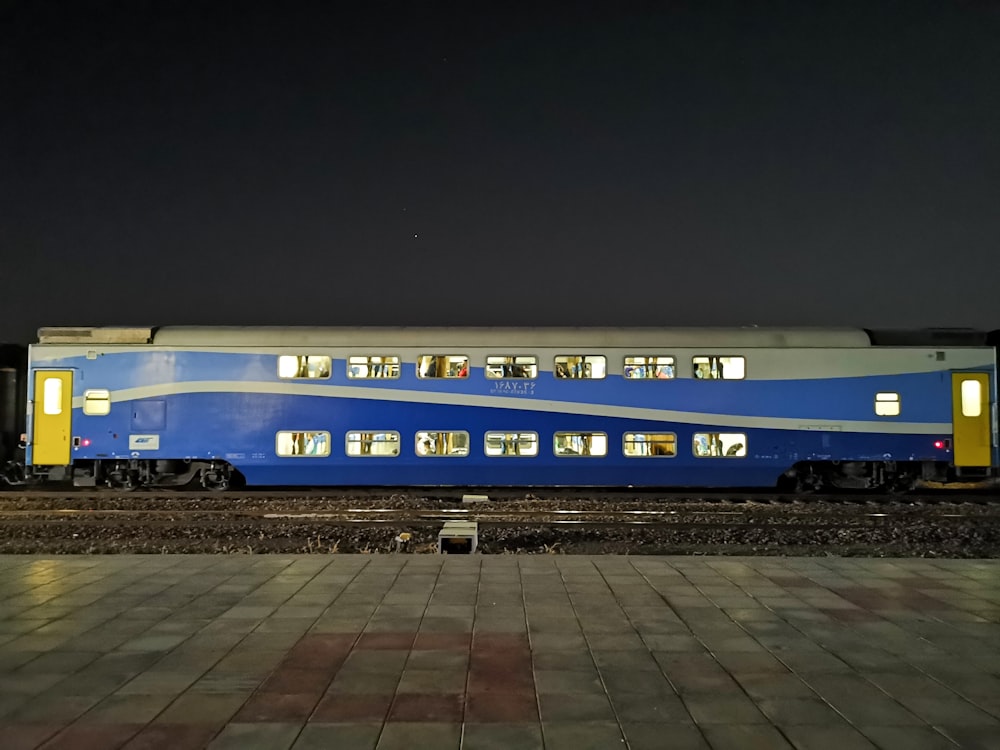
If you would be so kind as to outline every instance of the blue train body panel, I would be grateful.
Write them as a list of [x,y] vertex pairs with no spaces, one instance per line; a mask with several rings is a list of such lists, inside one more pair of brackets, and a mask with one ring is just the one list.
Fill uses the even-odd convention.
[[[988,373],[991,385],[990,404],[995,403],[995,364],[989,350],[962,350],[937,365],[908,352],[895,358],[883,350],[860,351],[848,348],[820,362],[811,351],[726,347],[747,359],[747,377],[737,380],[697,381],[681,368],[698,348],[662,346],[677,353],[678,377],[668,380],[630,380],[621,376],[620,361],[628,346],[608,347],[609,374],[603,379],[566,381],[553,377],[551,359],[558,346],[537,347],[539,370],[536,379],[490,380],[483,369],[488,347],[466,346],[472,366],[467,379],[418,378],[412,352],[450,350],[433,342],[417,348],[394,347],[402,353],[399,378],[354,380],[347,377],[346,351],[364,351],[364,347],[227,347],[105,346],[101,351],[75,346],[34,347],[31,367],[73,371],[73,462],[131,458],[222,460],[239,470],[251,485],[423,485],[772,486],[785,469],[801,461],[949,461],[952,432],[952,373],[965,369]],[[328,379],[279,378],[276,363],[279,353],[330,351],[332,366]],[[419,456],[414,448],[417,431],[465,431],[470,437],[467,456]],[[331,451],[327,456],[278,456],[275,437],[282,431],[330,433]],[[347,432],[399,433],[398,456],[349,456],[344,446]],[[495,456],[485,454],[486,432],[536,433],[538,449],[535,456]],[[554,433],[600,433],[607,436],[606,456],[553,455]],[[623,449],[625,433],[676,434],[676,456],[627,456]],[[692,447],[697,433],[737,434],[746,438],[743,455],[696,457]],[[82,413],[85,394],[97,388],[110,392],[111,412],[95,416]],[[899,416],[878,416],[873,407],[878,393],[894,393],[901,404]]]

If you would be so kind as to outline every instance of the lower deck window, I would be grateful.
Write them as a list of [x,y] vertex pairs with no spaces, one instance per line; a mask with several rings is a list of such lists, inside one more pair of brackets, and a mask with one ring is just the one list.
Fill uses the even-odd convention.
[[587,456],[598,457],[607,455],[607,435],[603,433],[591,432],[557,432],[554,436],[554,455],[559,456]]
[[677,452],[676,437],[675,433],[625,433],[623,439],[623,452],[626,457],[634,457],[657,456],[674,457]]
[[422,457],[431,456],[467,456],[469,452],[469,433],[464,431],[418,431],[415,437],[415,450],[417,455]]
[[281,431],[276,434],[276,455],[285,457],[294,456],[321,457],[330,455],[330,433],[323,431]]
[[391,457],[398,456],[400,451],[399,433],[391,431],[377,432],[365,432],[356,431],[346,433],[346,452],[348,456],[374,456]]
[[530,432],[487,432],[485,436],[485,452],[487,456],[536,456],[538,452],[538,437],[536,433]]
[[746,435],[742,433],[695,433],[693,437],[693,454],[698,457],[746,457]]

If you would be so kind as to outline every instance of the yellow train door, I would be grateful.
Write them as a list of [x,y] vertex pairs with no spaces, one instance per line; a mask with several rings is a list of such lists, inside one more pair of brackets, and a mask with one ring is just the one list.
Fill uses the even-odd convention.
[[71,463],[70,439],[72,416],[72,371],[35,370],[34,375],[34,395],[32,407],[33,420],[32,449],[32,464],[40,466],[64,466]]
[[953,402],[954,457],[956,467],[989,467],[991,463],[989,377],[988,373],[952,373]]

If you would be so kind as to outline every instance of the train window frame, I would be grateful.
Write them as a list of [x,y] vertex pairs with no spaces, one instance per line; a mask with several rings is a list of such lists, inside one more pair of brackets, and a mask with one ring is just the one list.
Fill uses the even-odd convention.
[[[608,447],[607,433],[598,431],[558,431],[553,434],[553,456],[560,458],[604,458],[608,456],[609,445]],[[587,453],[582,450],[576,451],[566,449],[565,445],[560,446],[560,439],[567,438],[589,438],[592,444],[594,437],[603,441],[604,449],[602,453],[594,453],[591,445],[587,445]],[[586,444],[582,440],[581,445]]]
[[[418,356],[415,364],[417,378],[422,380],[447,379],[465,379],[469,378],[470,360],[469,355],[453,354],[423,354]],[[446,374],[441,375],[437,374],[440,370],[442,361],[446,369]],[[433,360],[435,374],[426,374]],[[456,373],[452,368],[456,365],[460,365]]]
[[[489,380],[517,379],[515,380],[534,379],[538,378],[538,357],[534,355],[486,355],[486,365],[484,369],[485,377]],[[515,375],[515,368],[523,368],[522,372],[526,369],[530,374]],[[495,368],[500,368],[499,374],[495,373]]]
[[[277,370],[279,379],[286,380],[329,380],[332,376],[332,357],[328,355],[312,354],[279,354],[277,358]],[[314,373],[311,368],[314,364],[316,368]]]
[[[692,368],[692,378],[700,380],[746,380],[746,359],[744,355],[701,354],[692,356],[691,360]],[[737,364],[738,360],[740,370],[738,375],[726,375],[727,367]],[[699,376],[699,372],[707,373]],[[698,360],[706,360],[701,362]]]
[[623,357],[623,365],[622,378],[629,380],[660,380],[676,378],[676,358],[672,355],[662,355],[634,354]]
[[[607,355],[593,354],[561,354],[553,357],[553,378],[561,380],[604,380],[607,376]],[[590,367],[593,374],[594,366],[599,363],[601,371],[599,375],[586,374],[586,367]],[[570,360],[579,360],[571,365]],[[570,374],[574,372],[579,374]]]
[[895,417],[900,415],[901,411],[901,400],[899,392],[876,392],[874,400],[874,411],[877,416],[884,417]]
[[[281,458],[325,458],[330,456],[332,448],[331,433],[325,430],[280,430],[275,435],[275,455]],[[322,442],[325,446],[325,452],[308,452],[307,450],[310,440],[315,445]],[[286,435],[291,442],[292,448],[291,452],[286,452],[282,445],[283,439]],[[298,444],[302,445],[298,452],[293,449]],[[296,439],[296,435],[301,436],[301,440]],[[317,441],[317,436],[322,439]]]
[[90,416],[105,416],[110,413],[111,405],[111,395],[109,389],[89,389],[84,391],[84,399],[82,409],[82,414]]
[[[461,458],[471,456],[471,446],[470,433],[465,430],[418,430],[414,437],[414,453],[420,458]],[[464,448],[458,447],[457,449],[444,452],[438,452],[438,446],[443,443],[447,448],[447,436],[461,436],[465,442]],[[427,450],[427,445],[433,445],[433,452]]]
[[[537,458],[539,454],[539,437],[537,432],[531,431],[489,430],[484,433],[484,455],[491,458]],[[490,439],[498,435],[500,439],[499,453],[495,448],[491,453]],[[521,452],[521,444],[527,441],[534,448],[534,452]],[[512,452],[508,452],[508,447],[512,443],[517,449]]]
[[[748,454],[746,433],[732,432],[697,432],[692,434],[692,455],[697,458],[718,458],[731,459],[746,458]],[[737,438],[734,442],[727,443],[723,438]],[[739,445],[738,451],[732,454],[732,449]],[[699,445],[704,445],[704,451],[699,450]],[[705,438],[704,442],[698,439]]]
[[[348,430],[345,434],[345,455],[351,458],[398,458],[401,453],[400,432],[392,430]],[[395,452],[371,452],[374,444],[381,444],[395,446]],[[356,453],[351,451],[351,446],[355,444],[363,447]],[[360,436],[358,440],[351,440],[354,435]],[[365,445],[369,446],[367,452],[362,449]],[[365,435],[372,435],[370,439],[364,439]],[[382,436],[381,440],[376,436]]]
[[[677,434],[673,432],[625,432],[622,437],[622,453],[627,458],[676,458],[678,454],[678,445]],[[673,453],[658,452],[650,450],[651,446],[672,443]],[[629,451],[630,444],[639,450]],[[673,440],[658,440],[650,438],[668,438]],[[642,440],[638,439],[641,435]]]
[[966,379],[961,381],[960,388],[961,413],[963,417],[972,418],[976,418],[982,416],[983,410],[983,391],[982,382],[977,379]]
[[[396,355],[348,355],[346,363],[346,372],[349,380],[399,379],[401,375],[402,362],[400,357]],[[365,374],[355,374],[354,368],[360,368],[365,367]]]

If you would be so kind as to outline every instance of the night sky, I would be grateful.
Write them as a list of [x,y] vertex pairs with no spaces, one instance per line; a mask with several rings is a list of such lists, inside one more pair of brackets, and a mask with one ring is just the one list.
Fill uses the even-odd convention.
[[3,250],[0,340],[28,342],[40,326],[129,324],[476,325],[716,325],[1000,328],[1000,4],[989,2],[700,2],[622,3],[632,10],[564,10],[561,3],[358,3],[354,10],[286,2],[262,9],[242,3],[0,1],[0,244]]

